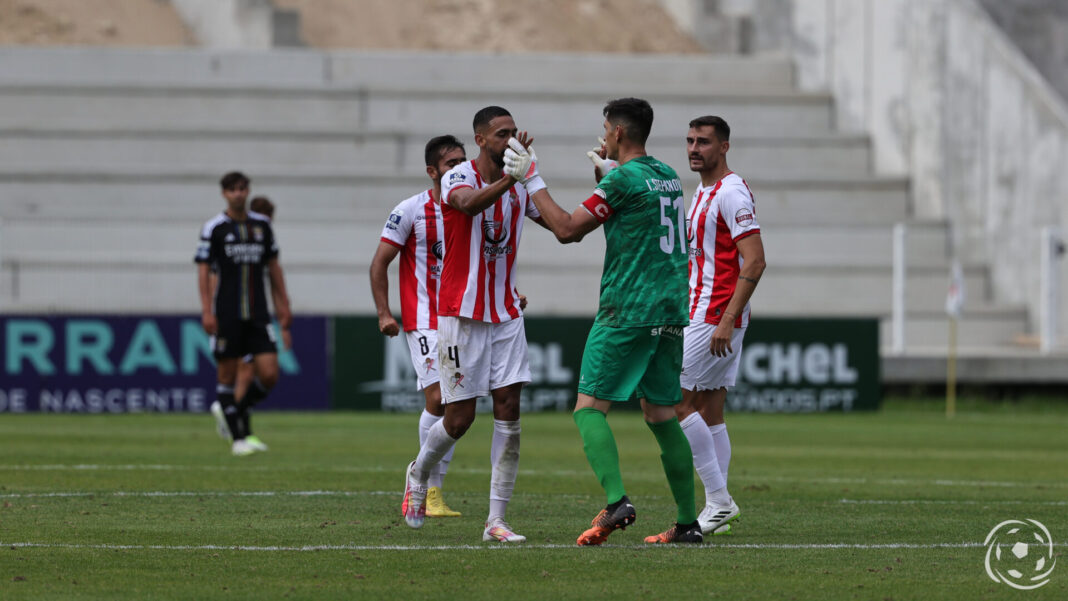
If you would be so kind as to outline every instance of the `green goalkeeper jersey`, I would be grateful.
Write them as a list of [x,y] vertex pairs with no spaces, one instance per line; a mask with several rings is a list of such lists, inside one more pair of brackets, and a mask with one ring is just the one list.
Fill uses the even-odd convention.
[[688,255],[682,185],[677,173],[669,166],[650,156],[644,156],[629,161],[612,170],[599,182],[594,195],[583,204],[604,226],[606,250],[601,283],[600,302],[596,322],[613,327],[687,325],[688,279],[687,271]]

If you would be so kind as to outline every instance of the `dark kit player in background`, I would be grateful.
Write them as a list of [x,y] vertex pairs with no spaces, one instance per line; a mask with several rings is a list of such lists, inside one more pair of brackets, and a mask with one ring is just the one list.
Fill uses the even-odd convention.
[[[204,331],[211,336],[211,348],[217,363],[217,400],[220,409],[215,418],[224,421],[233,441],[232,454],[241,456],[267,450],[266,445],[252,434],[248,410],[266,397],[277,381],[279,372],[275,337],[269,315],[264,280],[265,267],[270,279],[278,321],[283,329],[290,328],[291,316],[282,269],[278,259],[278,247],[268,218],[246,210],[250,179],[240,172],[229,172],[219,182],[228,208],[204,224],[195,258],[198,268],[198,282]],[[252,354],[255,377],[242,398],[235,399],[234,390],[239,360],[246,354]],[[217,273],[218,282],[212,299],[211,273]]]

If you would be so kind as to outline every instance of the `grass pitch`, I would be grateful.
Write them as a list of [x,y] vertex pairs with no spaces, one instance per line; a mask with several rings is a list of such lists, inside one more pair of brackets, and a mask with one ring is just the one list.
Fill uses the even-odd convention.
[[483,414],[459,445],[445,484],[446,500],[463,518],[428,520],[423,530],[409,530],[399,513],[404,467],[417,451],[417,415],[258,413],[254,425],[272,451],[245,458],[232,458],[207,415],[134,415],[112,416],[9,415],[0,416],[0,597],[4,599],[493,599],[1068,599],[1068,565],[1056,566],[1047,585],[1026,593],[992,581],[984,570],[984,539],[994,526],[1007,519],[1036,519],[1050,530],[1062,565],[1068,530],[1068,410],[960,414],[953,420],[914,406],[870,415],[731,415],[728,422],[734,450],[728,483],[743,512],[730,537],[712,537],[701,547],[653,547],[641,539],[670,525],[674,511],[652,435],[635,412],[611,414],[628,493],[638,509],[638,522],[599,548],[577,548],[573,542],[606,501],[582,453],[580,438],[568,414],[540,414],[524,416],[521,470],[508,518],[515,529],[529,538],[525,545],[504,547],[480,541],[488,494],[491,417]]

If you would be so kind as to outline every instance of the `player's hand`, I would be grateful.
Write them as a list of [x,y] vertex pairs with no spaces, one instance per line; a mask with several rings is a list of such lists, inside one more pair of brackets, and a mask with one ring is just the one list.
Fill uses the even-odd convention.
[[379,316],[379,329],[381,333],[387,336],[392,337],[396,336],[399,332],[399,327],[392,315]]
[[613,160],[606,158],[605,139],[598,137],[599,146],[591,150],[586,153],[588,157],[594,165],[595,169],[595,180],[600,181],[604,176],[609,171],[616,167],[619,163]]
[[277,310],[277,316],[281,329],[287,330],[291,327],[292,323],[292,313],[287,309],[283,309],[281,308]]
[[527,307],[528,301],[526,296],[522,294],[519,294],[518,297],[519,297],[519,301],[520,309],[523,310]]
[[734,351],[731,345],[731,340],[734,327],[733,322],[733,318],[729,319],[725,315],[715,329],[711,337],[710,348],[711,354],[718,357],[725,357]]
[[516,138],[511,138],[508,143],[509,148],[505,150],[504,161],[504,172],[524,185],[532,179],[538,176],[537,158],[533,149],[525,145]]
[[283,348],[286,350],[292,350],[292,339],[291,330],[286,327],[282,329],[282,334]]
[[202,313],[202,326],[204,330],[209,336],[213,336],[217,334],[217,320],[214,314],[210,313]]

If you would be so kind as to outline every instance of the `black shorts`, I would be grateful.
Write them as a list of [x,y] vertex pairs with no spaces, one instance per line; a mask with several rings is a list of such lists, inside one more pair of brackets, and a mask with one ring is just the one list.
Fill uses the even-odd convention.
[[209,340],[215,359],[232,358],[237,358],[247,355],[255,355],[265,353],[277,353],[277,345],[273,326],[268,323],[258,323],[253,321],[231,320],[219,320],[218,325],[218,333]]

